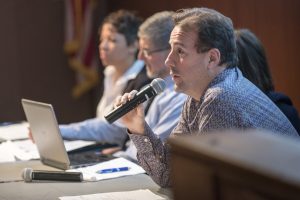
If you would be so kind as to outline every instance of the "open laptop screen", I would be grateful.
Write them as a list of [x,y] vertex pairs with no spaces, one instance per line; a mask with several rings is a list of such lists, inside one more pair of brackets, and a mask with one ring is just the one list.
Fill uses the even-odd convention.
[[27,120],[29,123],[33,138],[37,146],[41,160],[45,164],[58,168],[63,169],[70,169],[70,163],[67,152],[65,148],[55,115],[52,105],[44,103],[33,101],[25,99],[22,99],[22,104]]

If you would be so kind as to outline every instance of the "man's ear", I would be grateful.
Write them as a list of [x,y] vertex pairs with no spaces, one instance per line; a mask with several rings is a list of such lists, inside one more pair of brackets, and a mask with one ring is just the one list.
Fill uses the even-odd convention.
[[135,43],[133,43],[128,46],[130,53],[136,54],[139,48],[139,44],[137,40],[135,41],[133,42]]
[[210,70],[214,68],[219,65],[221,59],[221,55],[219,50],[215,48],[211,49],[210,49],[208,53],[209,58],[207,59],[209,59],[208,62],[208,69],[210,69]]

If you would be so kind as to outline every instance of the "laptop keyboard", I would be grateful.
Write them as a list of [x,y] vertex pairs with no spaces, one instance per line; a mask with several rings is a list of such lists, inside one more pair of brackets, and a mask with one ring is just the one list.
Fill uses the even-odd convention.
[[115,158],[114,156],[110,155],[103,155],[96,151],[84,151],[86,152],[72,153],[68,154],[71,165],[72,166],[77,166],[79,167],[86,166],[99,163],[101,162],[108,161]]

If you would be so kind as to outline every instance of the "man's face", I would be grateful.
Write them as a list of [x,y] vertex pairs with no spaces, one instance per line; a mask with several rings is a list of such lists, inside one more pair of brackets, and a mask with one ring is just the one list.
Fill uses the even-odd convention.
[[117,32],[114,26],[110,24],[104,24],[101,31],[99,41],[100,41],[98,46],[99,52],[99,56],[104,66],[110,65],[119,66],[119,65],[124,63],[124,61],[130,56],[130,51],[128,46],[124,35]]
[[166,60],[166,64],[170,69],[170,73],[175,84],[175,90],[186,94],[191,96],[199,101],[203,91],[208,85],[211,80],[209,77],[209,72],[208,68],[209,60],[209,53],[198,53],[196,48],[197,38],[197,34],[193,31],[183,31],[180,27],[176,26],[173,30],[171,34],[170,39],[171,50]]
[[158,77],[163,78],[169,75],[169,70],[167,66],[165,64],[165,59],[166,59],[168,55],[169,49],[168,47],[156,47],[151,43],[149,39],[145,38],[140,38],[139,41],[139,45],[140,49],[139,52],[138,57],[145,62],[147,70],[147,73],[148,77],[152,78],[156,78]]

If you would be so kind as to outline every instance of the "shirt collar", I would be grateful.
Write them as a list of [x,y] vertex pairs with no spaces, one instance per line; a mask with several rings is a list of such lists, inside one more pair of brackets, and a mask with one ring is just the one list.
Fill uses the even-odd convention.
[[127,70],[124,74],[124,75],[119,78],[118,82],[128,82],[130,80],[135,78],[142,69],[144,65],[144,62],[140,60],[136,60],[132,66],[128,69]]
[[[132,66],[126,70],[126,72],[117,80],[116,85],[127,83],[130,80],[135,78],[140,72],[143,69],[144,63],[142,60],[136,60]],[[114,74],[116,70],[114,66],[107,66],[104,71],[105,77],[111,79],[112,75]]]
[[202,102],[205,96],[205,95],[210,88],[217,87],[218,84],[227,80],[228,82],[231,79],[236,79],[242,75],[241,71],[236,67],[229,67],[225,69],[219,74],[210,82],[208,86],[203,93],[203,94],[200,99],[200,102]]

